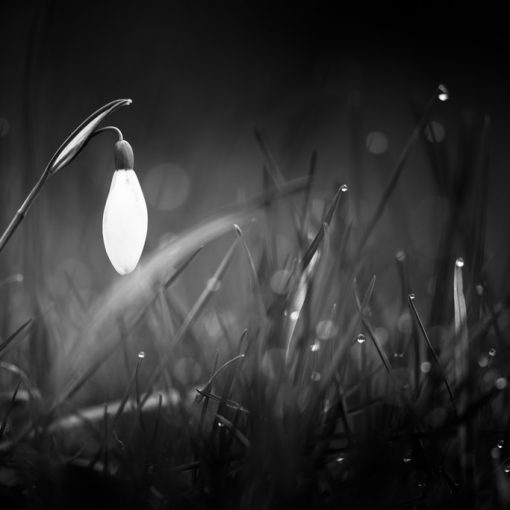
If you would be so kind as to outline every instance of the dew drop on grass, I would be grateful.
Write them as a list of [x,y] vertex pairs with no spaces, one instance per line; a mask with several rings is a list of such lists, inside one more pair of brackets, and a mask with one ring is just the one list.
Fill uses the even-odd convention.
[[340,188],[341,191],[343,192],[347,192],[348,190],[348,186],[345,184],[343,184]]
[[365,335],[361,333],[357,335],[356,341],[360,344],[361,344],[365,343],[366,339]]
[[139,360],[143,360],[145,357],[145,353],[144,351],[140,351],[137,356]]
[[456,267],[461,268],[464,266],[464,259],[462,257],[458,257],[455,263]]
[[310,350],[313,352],[315,352],[319,351],[320,347],[320,343],[319,341],[315,341],[310,347]]
[[414,300],[416,297],[417,296],[413,293],[410,293],[409,295],[409,299]]
[[491,348],[489,351],[489,356],[494,357],[496,354],[496,350],[495,348]]
[[438,87],[438,98],[439,100],[444,102],[448,100],[449,98],[449,92],[447,88],[444,84],[440,84]]
[[292,321],[297,321],[299,317],[299,311],[295,310],[296,311],[291,312],[289,316]]

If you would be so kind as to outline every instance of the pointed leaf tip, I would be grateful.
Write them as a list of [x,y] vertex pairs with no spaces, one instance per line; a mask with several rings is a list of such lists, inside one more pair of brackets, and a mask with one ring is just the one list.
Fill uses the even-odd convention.
[[49,172],[50,176],[54,174],[65,166],[70,163],[86,144],[95,130],[105,117],[112,113],[119,108],[123,106],[127,106],[132,104],[132,99],[118,99],[106,104],[97,110],[84,120],[71,134],[63,143],[57,151],[52,159]]

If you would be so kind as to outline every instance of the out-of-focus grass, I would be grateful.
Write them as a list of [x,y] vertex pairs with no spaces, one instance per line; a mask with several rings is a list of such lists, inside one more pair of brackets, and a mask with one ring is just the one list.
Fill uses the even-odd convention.
[[[0,347],[0,498],[8,508],[482,508],[503,508],[510,503],[508,432],[507,296],[494,293],[485,250],[489,122],[470,127],[459,140],[457,155],[423,131],[426,116],[416,133],[430,157],[431,177],[448,208],[440,229],[434,270],[428,285],[414,276],[421,265],[420,253],[403,246],[392,266],[373,274],[387,240],[377,231],[382,211],[392,206],[409,148],[404,149],[373,216],[361,222],[346,187],[338,185],[324,195],[326,205],[319,213],[312,207],[313,183],[321,153],[311,156],[308,177],[287,183],[263,132],[256,131],[265,165],[263,193],[182,232],[146,256],[134,274],[114,281],[99,297],[80,287],[79,273],[67,274],[65,296],[48,288],[37,288],[29,306],[13,309],[19,278],[0,281],[4,309]],[[197,291],[195,272],[204,265],[209,272]]]

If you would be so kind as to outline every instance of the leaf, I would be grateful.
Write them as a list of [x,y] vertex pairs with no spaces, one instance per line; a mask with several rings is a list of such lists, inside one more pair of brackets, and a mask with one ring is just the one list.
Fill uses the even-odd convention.
[[461,259],[457,259],[455,264],[453,285],[454,303],[454,315],[455,337],[454,355],[455,361],[455,376],[457,384],[460,384],[466,375],[468,369],[469,343],[468,339],[467,318],[466,304],[463,289],[463,284],[462,267],[464,263]]
[[132,103],[132,99],[117,99],[103,106],[97,110],[81,123],[61,145],[53,157],[49,165],[49,175],[51,176],[70,163],[86,144],[99,124],[104,120],[104,118],[122,106],[126,106]]

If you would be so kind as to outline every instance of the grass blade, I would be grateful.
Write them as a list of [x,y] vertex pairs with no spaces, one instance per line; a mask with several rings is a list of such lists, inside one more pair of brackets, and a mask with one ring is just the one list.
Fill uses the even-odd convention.
[[9,417],[14,407],[19,390],[23,381],[24,380],[20,377],[11,398],[8,406],[5,412],[4,417],[0,426],[0,442],[2,438],[7,426]]
[[394,169],[386,187],[372,216],[363,234],[358,246],[356,259],[358,258],[366,244],[375,227],[380,219],[404,169],[409,154],[411,149],[414,145],[427,122],[433,106],[436,102],[440,90],[438,86],[427,104],[420,120],[416,125],[405,145],[397,161]]
[[441,365],[438,357],[431,343],[424,326],[419,315],[414,303],[414,295],[410,295],[408,299],[409,305],[414,316],[418,324],[420,330],[434,359],[436,364],[440,370],[446,387],[448,392],[449,396],[455,415],[457,414],[456,404],[454,396],[446,375]]
[[27,333],[30,329],[35,319],[29,319],[23,323],[19,328],[9,335],[7,339],[0,344],[0,354],[9,347],[9,345],[17,339],[23,332]]

